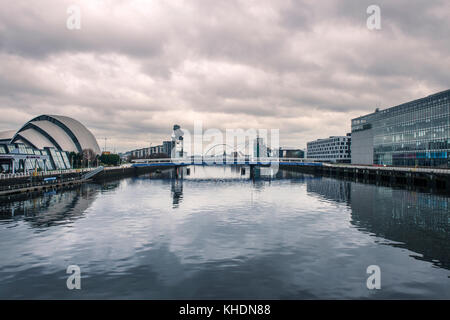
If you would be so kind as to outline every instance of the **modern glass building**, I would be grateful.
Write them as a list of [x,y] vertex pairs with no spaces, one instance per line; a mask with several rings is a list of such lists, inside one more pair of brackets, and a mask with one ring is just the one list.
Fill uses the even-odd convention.
[[417,166],[450,167],[450,89],[426,97],[383,110],[379,110],[375,112],[352,120],[352,164],[369,164],[403,166]]

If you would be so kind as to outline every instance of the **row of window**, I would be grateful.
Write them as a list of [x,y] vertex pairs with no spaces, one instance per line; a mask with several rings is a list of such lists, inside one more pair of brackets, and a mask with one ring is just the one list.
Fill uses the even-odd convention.
[[307,157],[310,159],[320,159],[351,159],[350,154],[342,154],[324,155],[311,155],[309,153]]
[[[33,155],[42,155],[49,156],[50,160],[45,162],[41,159],[32,160],[28,160],[24,162],[19,160],[18,159],[14,160],[16,169],[19,170],[25,169],[26,170],[33,170],[37,168],[44,170],[52,170],[57,169],[59,170],[70,169],[71,165],[68,157],[67,152],[62,152],[57,150],[53,148],[49,148],[42,150],[34,149],[23,144],[9,144],[7,145],[0,145],[0,154],[10,154]],[[23,168],[22,163],[25,163],[25,168]]]

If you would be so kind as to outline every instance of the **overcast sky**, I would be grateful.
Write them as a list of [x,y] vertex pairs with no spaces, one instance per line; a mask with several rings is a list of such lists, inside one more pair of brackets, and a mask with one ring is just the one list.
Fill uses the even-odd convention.
[[[58,114],[73,117],[85,124],[94,133],[103,149],[103,137],[108,137],[108,149],[120,151],[157,144],[170,136],[173,123],[191,129],[194,120],[202,120],[205,128],[280,128],[281,146],[305,147],[307,141],[332,135],[344,135],[349,132],[351,118],[371,112],[377,107],[385,108],[450,88],[450,1],[386,0],[354,1],[197,0],[125,1],[2,0],[0,13],[0,131],[19,128],[24,122],[40,114]],[[373,3],[381,7],[381,30],[368,30],[366,8]],[[69,5],[77,5],[81,10],[81,30],[69,30],[66,26]]]

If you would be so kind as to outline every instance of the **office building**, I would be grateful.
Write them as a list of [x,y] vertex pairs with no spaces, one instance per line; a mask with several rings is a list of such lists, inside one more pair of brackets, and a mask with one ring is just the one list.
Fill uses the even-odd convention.
[[351,159],[351,147],[352,139],[350,134],[347,134],[347,136],[332,136],[328,138],[315,140],[307,143],[307,158],[313,160],[325,162],[340,163],[350,163]]
[[450,90],[445,91],[383,110],[377,110],[373,113],[353,119],[352,120],[352,164],[368,164],[402,166],[417,166],[450,167]]

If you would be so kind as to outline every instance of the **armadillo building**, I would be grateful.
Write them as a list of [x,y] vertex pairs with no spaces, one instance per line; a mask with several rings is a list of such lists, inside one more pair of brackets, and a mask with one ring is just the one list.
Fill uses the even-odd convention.
[[32,170],[40,170],[71,169],[68,157],[69,152],[82,153],[88,149],[94,154],[99,155],[101,151],[95,138],[91,132],[82,124],[78,121],[70,117],[55,115],[42,115],[32,119],[24,124],[18,131],[8,131],[0,132],[0,171],[12,173],[15,172],[26,172]]

